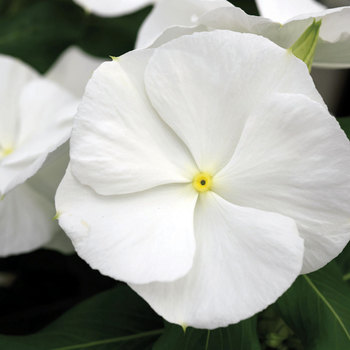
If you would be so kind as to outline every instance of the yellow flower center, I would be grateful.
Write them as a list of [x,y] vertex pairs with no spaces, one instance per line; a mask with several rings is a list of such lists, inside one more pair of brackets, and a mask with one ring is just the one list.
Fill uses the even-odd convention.
[[1,145],[0,148],[0,159],[3,158],[4,158],[9,155],[13,152],[13,148],[1,148]]
[[212,185],[212,178],[209,174],[205,173],[200,173],[194,177],[193,184],[194,188],[199,192],[204,192],[210,190],[210,189]]

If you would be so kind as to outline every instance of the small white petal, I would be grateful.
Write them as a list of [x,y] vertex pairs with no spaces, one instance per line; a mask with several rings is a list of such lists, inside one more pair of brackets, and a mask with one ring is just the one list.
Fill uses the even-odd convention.
[[11,148],[13,147],[16,140],[16,136],[19,128],[19,109],[18,102],[22,89],[26,84],[39,76],[32,68],[26,65],[19,60],[9,56],[0,55],[1,78],[0,91],[0,147]]
[[301,237],[305,240],[305,249],[303,273],[311,272],[322,267],[340,253],[350,239],[350,164],[349,141],[334,118],[321,106],[302,95],[276,94],[272,96],[253,113],[248,120],[235,153],[229,164],[213,180],[213,190],[231,203],[279,213],[295,220]]
[[105,17],[121,16],[138,10],[146,6],[157,2],[157,0],[73,0],[78,4],[84,8],[87,12],[91,12],[97,15]]
[[153,281],[171,281],[180,277],[187,273],[191,267],[195,250],[195,244],[193,228],[193,214],[196,201],[198,195],[191,184],[181,184],[160,186],[147,191],[127,195],[107,196],[99,195],[87,186],[81,185],[68,168],[66,175],[60,185],[56,195],[56,208],[59,215],[59,224],[71,239],[78,254],[94,268],[99,270],[103,274],[125,281],[137,283],[147,283]]
[[277,22],[283,23],[291,18],[305,13],[309,13],[321,11],[325,10],[327,7],[314,0],[256,0],[257,5],[260,13],[263,17],[269,18]]
[[240,136],[246,120],[250,113],[272,92],[295,92],[302,93],[319,102],[323,102],[307,72],[306,66],[292,55],[266,39],[254,35],[223,31],[216,31],[208,33],[197,33],[174,40],[157,49],[150,60],[145,73],[145,81],[147,92],[155,109],[164,120],[182,139],[193,155],[200,171],[214,174],[223,168],[231,158]]
[[86,84],[91,77],[94,70],[108,58],[104,60],[90,55],[81,50],[79,47],[73,46],[63,52],[55,63],[45,75],[49,79],[64,87],[68,90],[75,94],[76,97],[81,98],[84,92]]
[[75,119],[71,140],[71,161],[73,173],[83,184],[87,184],[100,194],[111,194],[132,193],[168,183],[178,183],[191,182],[194,175],[198,170],[187,148],[174,132],[169,128],[159,116],[150,103],[144,87],[144,69],[154,50],[144,50],[131,52],[111,62],[102,64],[94,73],[86,88],[86,92]]
[[211,1],[205,0],[163,0],[155,5],[152,11],[143,23],[138,33],[136,44],[136,48],[140,48],[148,46],[153,43],[156,38],[167,28],[175,25],[180,26],[192,26],[196,24],[196,19],[205,13],[216,8],[227,7],[233,6],[228,1],[222,0]]
[[298,232],[294,221],[281,215],[233,205],[214,193],[208,192],[199,197],[195,213],[195,229],[197,249],[192,269],[185,277],[170,283],[131,284],[132,288],[138,293],[162,316],[167,320],[174,323],[201,328],[211,329],[236,323],[257,313],[272,303],[289,287],[298,275],[301,269],[303,252],[303,240],[298,236]]
[[22,184],[17,187],[6,195],[0,202],[0,256],[3,257],[14,254],[18,254],[28,252],[36,249],[49,242],[58,230],[57,222],[52,221],[55,211],[53,203],[49,201],[43,196],[34,191],[28,184]]

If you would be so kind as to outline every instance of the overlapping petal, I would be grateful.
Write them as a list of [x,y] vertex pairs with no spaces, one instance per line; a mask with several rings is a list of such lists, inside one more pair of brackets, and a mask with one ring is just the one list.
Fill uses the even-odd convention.
[[2,160],[0,166],[0,192],[4,194],[16,186],[35,174],[45,161],[49,153],[52,152],[69,138],[72,125],[72,120],[78,105],[78,100],[72,95],[54,83],[44,79],[35,79],[24,87],[16,107],[17,111],[16,115],[18,128],[16,136],[16,140],[13,146],[13,152]]
[[[247,15],[243,10],[233,6],[225,9],[216,9],[201,16],[198,20],[199,23],[207,26],[207,30],[219,29],[223,29],[235,31],[243,33],[251,33],[261,35],[271,40],[280,46],[287,49],[293,45],[293,44],[312,23],[314,19],[323,21],[320,29],[319,38],[316,49],[313,65],[317,67],[343,68],[350,67],[350,7],[346,7],[331,9],[320,12],[307,13],[289,19],[282,25],[267,18]],[[197,29],[203,31],[201,27]]]
[[111,194],[132,193],[168,183],[180,183],[191,182],[194,174],[198,171],[192,157],[184,144],[178,137],[159,116],[152,106],[146,93],[143,80],[144,71],[153,50],[131,52],[111,62],[102,64],[95,72],[86,89],[86,93],[80,106],[76,118],[71,140],[71,161],[73,174],[83,183],[90,186],[100,194]]
[[39,77],[38,73],[28,66],[23,63],[19,60],[5,55],[0,55],[0,64],[2,71],[0,89],[0,152],[2,147],[5,148],[13,148],[16,141],[16,135],[19,127],[18,122],[19,124],[18,118],[19,108],[18,101],[20,97],[21,91],[26,84],[32,80]]
[[[315,89],[303,63],[268,40],[247,34],[243,35],[228,31],[217,31],[210,33],[197,33],[174,40],[156,50],[147,67],[145,75],[145,82],[148,95],[154,107],[167,124],[180,136],[191,152],[200,170],[214,174],[223,168],[231,158],[239,139],[246,120],[252,111],[272,92],[295,92],[302,93],[323,104],[322,99]],[[271,70],[275,74],[265,74]]]
[[85,87],[88,81],[91,77],[94,70],[108,58],[103,59],[92,56],[86,53],[76,46],[71,46],[61,54],[55,63],[45,75],[46,78],[57,83],[61,86],[74,93],[76,97],[81,98],[85,90]]
[[144,298],[158,313],[171,322],[201,328],[211,329],[228,325],[249,317],[271,304],[289,287],[300,272],[303,253],[303,240],[299,237],[295,222],[291,219],[278,214],[260,211],[255,209],[235,206],[214,193],[208,192],[199,197],[195,213],[196,253],[192,269],[187,275],[180,279],[170,283],[131,284],[132,288]]
[[228,1],[224,0],[164,0],[158,2],[154,7],[152,11],[143,23],[138,33],[136,44],[136,48],[140,48],[145,47],[153,43],[154,40],[167,28],[175,25],[180,26],[192,26],[197,24],[196,21],[200,16],[209,11],[218,8],[232,6]]
[[267,211],[273,211],[289,217],[295,220],[300,234],[305,241],[304,263],[302,272],[307,273],[319,269],[340,253],[350,239],[350,166],[349,141],[334,118],[318,104],[301,95],[274,94],[251,115],[246,124],[241,138],[231,162],[213,180],[213,190],[231,203]]
[[109,196],[100,195],[87,186],[81,185],[68,168],[67,172],[57,192],[56,199],[56,206],[59,216],[59,223],[71,239],[78,254],[94,268],[107,275],[127,282],[146,283],[156,281],[172,281],[186,274],[191,269],[195,248],[193,217],[194,209],[198,194],[190,184],[179,184],[160,186],[150,190],[127,195]]

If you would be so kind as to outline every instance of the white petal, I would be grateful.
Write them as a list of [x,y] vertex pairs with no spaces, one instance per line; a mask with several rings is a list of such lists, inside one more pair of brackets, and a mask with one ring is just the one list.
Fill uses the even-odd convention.
[[27,183],[36,191],[52,202],[54,201],[55,194],[57,189],[65,174],[69,161],[69,151],[68,142],[67,142],[54,152],[49,155],[41,169],[32,177],[27,180]]
[[317,45],[314,59],[313,66],[323,68],[350,68],[350,34],[343,33],[336,42],[332,43],[325,41],[320,38]]
[[193,229],[193,215],[197,194],[191,184],[187,185],[180,184],[160,186],[150,190],[128,195],[106,196],[96,194],[90,187],[81,185],[68,168],[67,172],[56,194],[56,208],[59,215],[59,224],[71,239],[78,254],[94,268],[99,270],[103,274],[125,281],[137,283],[147,283],[153,281],[170,281],[185,275],[191,267],[195,249],[195,245]]
[[14,254],[18,254],[28,252],[36,249],[42,246],[51,240],[55,232],[59,230],[56,222],[52,221],[55,212],[53,202],[49,201],[35,191],[27,184],[22,184],[7,194],[0,202],[0,256],[3,257]]
[[90,186],[97,192],[101,194],[112,194],[131,193],[168,183],[191,182],[194,175],[198,170],[187,148],[174,132],[167,126],[150,104],[144,88],[144,69],[153,50],[133,51],[111,62],[102,64],[94,73],[86,88],[86,92],[75,119],[71,141],[71,161],[73,174],[83,183]]
[[68,139],[71,131],[73,115],[75,114],[78,104],[78,100],[72,95],[52,82],[42,79],[37,79],[27,84],[23,90],[19,102],[19,114],[18,123],[19,129],[13,153],[2,159],[0,166],[0,191],[2,195],[35,174],[45,161],[49,153],[53,151]]
[[327,7],[314,0],[256,0],[257,5],[260,13],[263,17],[269,18],[275,21],[280,22],[284,22],[293,17],[306,13],[316,12],[321,11],[326,9]]
[[73,0],[78,4],[84,8],[87,12],[91,12],[97,15],[105,17],[121,16],[138,10],[141,8],[154,3],[158,0]]
[[276,94],[272,96],[251,115],[246,124],[242,136],[232,160],[213,180],[213,190],[227,200],[235,204],[279,213],[292,218],[296,221],[300,235],[305,241],[305,249],[303,274],[319,269],[340,253],[350,239],[350,146],[347,138],[334,118],[318,104],[301,95]]
[[208,30],[217,29],[224,29],[244,33],[251,33],[261,35],[269,39],[282,47],[287,49],[293,45],[293,44],[312,23],[314,18],[318,21],[322,19],[322,25],[320,31],[320,35],[315,54],[313,65],[319,67],[342,68],[350,67],[350,7],[331,9],[315,13],[309,13],[294,17],[289,20],[281,27],[280,23],[274,22],[266,18],[248,15],[238,8],[234,7],[213,10],[202,16],[198,20],[202,25],[206,25]]
[[194,26],[198,17],[207,12],[216,8],[233,6],[228,1],[222,0],[211,1],[205,0],[163,0],[155,5],[152,11],[143,23],[138,33],[136,44],[136,48],[146,47],[153,43],[156,38],[167,28],[175,25],[182,26]]
[[84,92],[86,84],[91,77],[94,70],[108,58],[104,60],[90,55],[81,50],[79,47],[73,46],[64,51],[46,75],[47,78],[56,82],[70,91],[75,94],[76,97],[81,98]]
[[16,140],[16,135],[19,127],[18,123],[19,113],[19,108],[18,101],[23,87],[29,82],[39,76],[34,70],[17,59],[9,56],[0,55],[1,82],[0,87],[0,147],[8,148],[12,148]]
[[163,119],[181,138],[189,148],[200,170],[214,174],[225,166],[232,156],[245,122],[251,111],[265,99],[271,92],[294,92],[303,93],[321,103],[322,99],[316,90],[304,64],[293,56],[268,40],[254,35],[237,33],[226,31],[216,31],[204,33],[197,33],[174,40],[157,49],[148,64],[145,75],[146,89],[153,105]]
[[260,35],[266,37],[280,46],[287,49],[296,41],[312,22],[312,18],[307,18],[302,20],[292,21],[281,27],[281,24],[263,17],[249,15],[239,8],[234,6],[226,9],[217,9],[209,12],[199,18],[198,22],[206,26],[210,30],[216,29],[229,30],[242,33],[250,33]]
[[196,254],[192,269],[186,276],[172,283],[153,283],[145,285],[131,284],[132,288],[138,293],[162,316],[167,320],[174,323],[201,328],[211,329],[236,323],[257,313],[275,301],[292,283],[298,275],[301,269],[303,252],[303,240],[298,236],[298,232],[294,221],[279,214],[264,212],[249,208],[238,207],[224,200],[214,193],[208,192],[199,197],[195,213]]

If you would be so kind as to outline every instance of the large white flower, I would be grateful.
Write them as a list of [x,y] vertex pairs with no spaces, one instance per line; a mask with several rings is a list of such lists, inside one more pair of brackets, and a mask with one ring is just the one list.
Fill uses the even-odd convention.
[[128,14],[138,10],[148,5],[153,4],[160,0],[73,0],[82,7],[88,12],[101,16],[105,17],[109,17],[120,16]]
[[199,23],[197,21],[200,16],[214,9],[232,6],[227,0],[159,0],[149,15],[143,23],[138,33],[136,44],[136,48],[141,48],[151,44],[166,28],[176,25],[187,26],[195,26]]
[[[40,77],[38,73],[17,59],[1,54],[0,58],[1,81],[0,92],[0,198],[0,256],[27,252],[42,246],[48,243],[50,247],[67,250],[67,246],[64,242],[64,235],[59,235],[59,227],[52,219],[55,214],[54,203],[54,194],[68,164],[68,145],[64,146],[70,135],[73,117],[83,92],[83,87],[92,73],[92,65],[95,69],[100,61],[83,54],[79,49],[72,47],[65,52],[52,69],[48,72],[47,77]],[[55,82],[55,79],[70,87],[71,92]]]
[[[271,40],[280,46],[287,49],[291,47],[307,28],[312,24],[314,19],[319,20],[323,19],[319,34],[313,65],[317,67],[332,68],[345,68],[350,67],[350,7],[343,7],[332,9],[324,10],[324,6],[313,1],[307,0],[282,0],[268,1],[258,0],[258,3],[263,15],[273,19],[262,17],[249,15],[239,8],[229,4],[224,8],[217,8],[202,14],[197,20],[198,26],[184,27],[183,23],[178,20],[178,26],[166,30],[155,42],[151,47],[156,47],[170,40],[186,34],[190,34],[197,31],[204,31],[220,29],[225,30],[230,30],[243,33],[251,33],[261,35]],[[159,14],[158,20],[163,15]]]
[[88,84],[74,124],[71,141],[71,164],[56,194],[56,206],[59,216],[59,223],[72,240],[78,254],[101,273],[127,282],[161,315],[170,322],[202,328],[215,328],[237,322],[254,314],[276,300],[291,284],[300,272],[310,272],[323,266],[338,254],[348,242],[350,234],[350,143],[336,121],[328,112],[309,75],[306,66],[291,54],[262,37],[225,31],[215,31],[182,37],[156,49],[137,50],[99,67]]

